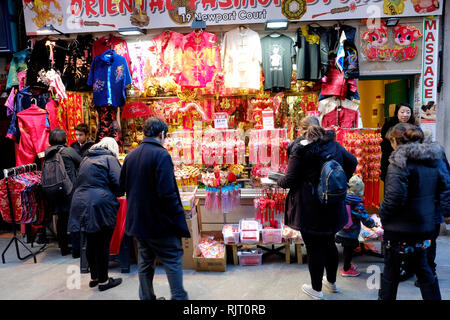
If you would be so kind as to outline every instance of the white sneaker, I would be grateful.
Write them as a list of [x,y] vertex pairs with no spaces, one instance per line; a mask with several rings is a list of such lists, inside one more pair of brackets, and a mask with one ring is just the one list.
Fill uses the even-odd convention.
[[326,276],[324,276],[322,281],[323,287],[325,287],[329,292],[334,293],[339,293],[340,291],[338,287],[337,286],[336,281],[335,283],[331,283],[327,280]]
[[311,285],[305,284],[302,287],[302,291],[306,294],[312,298],[316,300],[322,300],[323,298],[323,294],[321,291],[317,291],[313,289]]

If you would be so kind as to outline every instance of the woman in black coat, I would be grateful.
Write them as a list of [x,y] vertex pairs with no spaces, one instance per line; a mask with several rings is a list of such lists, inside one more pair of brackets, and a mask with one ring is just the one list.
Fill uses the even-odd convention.
[[397,105],[395,109],[394,116],[388,121],[386,121],[381,130],[381,135],[383,140],[381,144],[381,150],[382,154],[381,163],[381,171],[380,178],[384,183],[389,163],[389,158],[393,150],[390,141],[386,137],[387,132],[398,123],[406,123],[415,124],[416,120],[415,121],[414,113],[412,108],[408,103],[402,103]]
[[401,262],[405,256],[409,263],[410,268],[417,275],[422,296],[424,300],[441,300],[438,282],[427,260],[427,254],[434,231],[435,226],[436,206],[439,205],[444,211],[448,212],[450,204],[448,177],[445,177],[439,167],[442,160],[443,150],[439,144],[422,144],[424,136],[422,131],[419,127],[406,123],[401,123],[392,128],[387,135],[394,150],[391,155],[386,179],[385,196],[380,208],[379,212],[384,231],[383,245],[385,254],[384,261],[385,265],[379,292],[379,300],[395,300],[400,279]]
[[[331,131],[326,131],[319,126],[311,125],[305,135],[306,139],[293,146],[289,159],[288,170],[286,175],[277,182],[281,188],[290,189],[286,202],[285,224],[294,229],[300,230],[308,252],[308,263],[312,286],[304,284],[302,290],[313,298],[322,299],[322,283],[329,291],[337,292],[336,279],[338,264],[338,252],[335,243],[335,235],[347,222],[348,218],[344,201],[340,203],[324,205],[320,202],[315,190],[319,182],[321,168],[325,158],[329,155],[335,160],[340,163],[344,170],[348,180],[352,176],[357,164],[356,158],[335,141],[335,133]],[[328,277],[322,279],[325,267]]]
[[113,279],[108,277],[109,248],[116,222],[117,212],[120,206],[117,197],[123,195],[120,186],[120,176],[121,168],[118,158],[119,149],[117,144],[113,138],[107,137],[89,149],[81,163],[75,191],[72,200],[69,223],[69,231],[74,232],[85,232],[87,240],[87,256],[90,268],[91,278],[89,285],[92,289],[99,284],[99,290],[103,291],[121,284],[122,278]]

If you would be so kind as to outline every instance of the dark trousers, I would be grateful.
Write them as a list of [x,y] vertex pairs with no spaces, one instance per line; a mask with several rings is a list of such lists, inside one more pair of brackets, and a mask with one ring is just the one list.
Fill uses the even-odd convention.
[[420,247],[415,247],[413,252],[405,253],[401,248],[401,244],[399,243],[383,241],[384,251],[384,269],[381,281],[381,286],[379,292],[379,300],[396,300],[398,286],[400,281],[401,263],[405,255],[409,264],[410,270],[416,274],[419,284],[423,300],[441,300],[438,282],[429,265],[427,257],[427,249]]
[[321,236],[304,233],[302,233],[303,238],[307,251],[307,259],[311,280],[312,288],[317,291],[322,291],[322,281],[324,269],[326,270],[327,280],[332,283],[336,282],[336,278],[338,266],[338,251],[335,242],[335,235]]
[[110,244],[114,229],[107,229],[94,233],[86,233],[87,245],[87,257],[89,265],[92,280],[98,280],[100,284],[106,282],[108,279],[108,270],[109,258]]
[[153,280],[155,269],[156,256],[161,261],[165,269],[171,292],[172,300],[188,300],[187,292],[184,290],[182,280],[183,275],[182,264],[183,251],[180,238],[176,237],[169,237],[158,239],[149,239],[137,238],[138,250],[138,263],[139,285],[139,296],[141,300],[155,300],[156,298],[153,287]]
[[61,251],[68,251],[70,238],[67,232],[69,213],[65,211],[59,211],[57,214],[57,220],[56,227],[58,244]]
[[436,224],[435,229],[433,236],[431,240],[431,244],[427,251],[427,256],[428,262],[432,270],[433,274],[437,275],[436,274],[436,266],[437,266],[435,262],[437,245],[436,247],[436,241],[439,235],[440,231],[440,224]]
[[343,247],[344,264],[343,267],[344,271],[348,271],[351,267],[351,264],[354,250],[358,247],[359,243],[357,240],[355,243],[351,244],[345,244]]

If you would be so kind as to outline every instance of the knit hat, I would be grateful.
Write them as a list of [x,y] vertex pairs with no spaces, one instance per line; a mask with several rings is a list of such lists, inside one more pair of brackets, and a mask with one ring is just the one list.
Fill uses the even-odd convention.
[[363,181],[362,180],[358,175],[354,175],[349,181],[349,186],[348,193],[351,194],[357,195],[361,197],[364,195],[364,190],[365,186]]

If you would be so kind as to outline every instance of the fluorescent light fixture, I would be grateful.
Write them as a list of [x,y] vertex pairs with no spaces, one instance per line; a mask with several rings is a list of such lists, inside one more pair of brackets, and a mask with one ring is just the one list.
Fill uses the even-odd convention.
[[386,26],[389,27],[394,27],[398,24],[400,19],[398,18],[387,18],[386,21]]
[[57,29],[51,24],[46,24],[38,29],[36,33],[39,35],[47,35],[52,34],[55,32],[59,34],[64,35],[68,37],[68,36],[69,35],[65,34]]
[[265,30],[287,30],[289,25],[289,21],[287,20],[279,19],[281,20],[267,20],[265,24]]
[[124,36],[137,36],[141,35],[146,34],[146,30],[145,29],[141,29],[137,27],[131,27],[129,28],[119,28],[118,30],[119,34],[123,35]]

